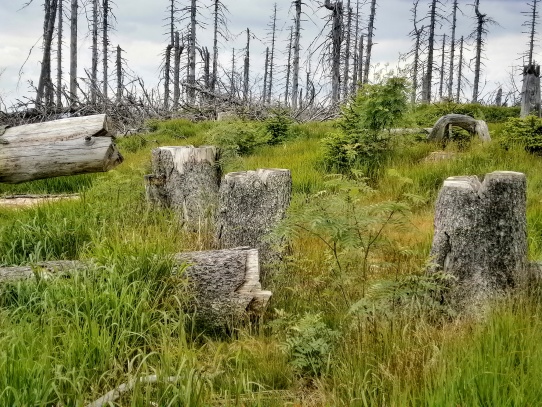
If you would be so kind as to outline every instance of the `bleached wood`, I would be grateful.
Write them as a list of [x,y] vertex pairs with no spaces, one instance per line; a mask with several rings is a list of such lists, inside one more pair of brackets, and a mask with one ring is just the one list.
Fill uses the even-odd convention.
[[1,137],[0,150],[0,182],[7,183],[16,183],[45,178],[95,172],[106,172],[124,161],[113,141],[114,137],[109,132],[110,128],[105,114],[91,116],[63,119],[42,123],[31,124],[9,128],[5,132]]
[[477,135],[484,142],[491,140],[487,124],[482,120],[477,120],[467,115],[455,114],[449,114],[444,116],[443,116],[438,120],[428,136],[428,140],[441,141],[445,141],[449,134],[449,130],[450,126],[454,126],[462,128],[473,135]]

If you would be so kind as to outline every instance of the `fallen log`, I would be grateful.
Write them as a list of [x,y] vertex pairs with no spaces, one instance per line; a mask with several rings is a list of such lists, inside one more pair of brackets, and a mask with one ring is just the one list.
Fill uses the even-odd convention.
[[476,135],[483,141],[491,141],[491,139],[486,121],[478,120],[466,115],[456,114],[448,114],[440,118],[432,129],[428,137],[428,140],[433,141],[440,141],[445,142],[449,137],[449,131],[451,126],[459,127],[469,132],[472,136]]
[[[261,314],[265,309],[272,293],[261,289],[260,278],[259,255],[257,249],[242,247],[232,249],[222,250],[178,253],[173,257],[176,270],[171,271],[176,273],[179,267],[186,266],[184,273],[188,280],[197,317],[204,325],[213,328],[224,327],[243,319],[247,314],[256,315]],[[93,264],[79,261],[49,261],[30,266],[0,267],[0,282],[13,282],[29,279],[46,279],[61,276],[69,276],[75,271],[90,268]]]
[[105,114],[63,119],[48,122],[24,125],[6,129],[0,137],[0,182],[14,184],[38,179],[97,172],[106,172],[121,163],[123,159],[113,141],[114,137],[109,133],[110,127]]

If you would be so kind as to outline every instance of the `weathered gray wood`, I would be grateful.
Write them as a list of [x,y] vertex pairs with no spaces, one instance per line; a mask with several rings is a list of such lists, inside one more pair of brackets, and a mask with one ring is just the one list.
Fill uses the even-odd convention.
[[469,116],[457,114],[449,114],[442,117],[438,120],[428,136],[428,140],[437,141],[446,141],[448,137],[450,126],[454,126],[462,128],[473,135],[477,135],[482,141],[490,141],[491,139],[487,125],[485,121],[475,119]]
[[486,175],[483,183],[475,176],[451,177],[446,180],[439,194],[436,204],[434,224],[435,228],[431,256],[434,264],[430,271],[443,271],[456,277],[456,281],[452,283],[447,298],[460,309],[472,313],[477,313],[477,307],[486,302],[489,298],[521,284],[527,280],[526,176],[516,172],[498,171]]
[[[247,315],[257,315],[262,313],[265,309],[272,293],[262,289],[260,281],[260,271],[258,250],[244,247],[225,250],[177,253],[174,257],[176,268],[186,265],[184,272],[190,286],[198,319],[206,325],[212,327],[222,327],[241,320]],[[57,275],[69,275],[75,271],[87,268],[91,265],[80,261],[49,261],[30,266],[0,267],[0,283],[17,281],[35,278],[47,278]]]
[[529,115],[534,115],[540,117],[541,111],[541,100],[540,77],[540,65],[528,65],[524,67],[523,76],[523,82],[521,96],[522,96],[520,117],[525,117]]
[[214,327],[219,327],[231,324],[244,318],[247,314],[260,314],[265,308],[272,294],[271,292],[262,290],[260,282],[260,271],[258,250],[245,247],[226,250],[181,253],[175,256],[176,263],[189,263],[185,271],[194,291],[198,317],[204,324]]
[[9,128],[5,132],[1,137],[0,150],[0,182],[7,183],[16,183],[45,178],[95,172],[106,172],[124,161],[113,141],[114,137],[109,133],[110,127],[105,114],[91,116],[62,119],[43,123],[31,124]]
[[284,169],[259,169],[255,171],[236,172],[227,174],[220,187],[217,223],[217,240],[220,248],[228,248],[242,246],[247,246],[259,249],[261,258],[264,264],[276,259],[276,252],[273,247],[278,243],[270,240],[268,235],[285,215],[290,203],[292,182],[290,170]]
[[190,229],[200,230],[213,221],[217,203],[220,177],[219,167],[217,163],[217,149],[213,146],[204,146],[197,148],[190,146],[181,146],[177,147],[162,147],[152,150],[152,167],[154,174],[145,176],[147,199],[151,204],[175,210]]

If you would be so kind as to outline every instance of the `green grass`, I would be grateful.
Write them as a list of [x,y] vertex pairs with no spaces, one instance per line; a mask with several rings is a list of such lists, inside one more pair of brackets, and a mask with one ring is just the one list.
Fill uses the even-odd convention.
[[[209,239],[182,230],[172,212],[149,210],[144,199],[143,175],[150,172],[150,151],[156,146],[206,143],[206,132],[215,124],[178,121],[151,123],[152,133],[118,140],[127,161],[109,173],[46,180],[12,186],[0,185],[0,194],[29,193],[81,193],[81,199],[24,209],[0,209],[0,265],[29,264],[48,259],[94,259],[94,265],[70,276],[6,284],[0,286],[0,405],[83,406],[115,387],[135,378],[155,374],[164,379],[155,384],[139,383],[113,405],[123,406],[165,405],[184,406],[485,406],[538,405],[541,398],[542,349],[540,345],[542,297],[537,287],[498,301],[484,321],[456,320],[441,306],[412,288],[430,284],[421,276],[432,240],[433,202],[446,176],[481,174],[497,170],[523,171],[528,177],[528,216],[530,257],[542,259],[542,159],[518,149],[504,150],[498,142],[447,147],[459,154],[454,160],[430,163],[422,159],[440,147],[404,135],[374,188],[359,204],[371,206],[413,194],[421,198],[413,203],[402,227],[389,224],[365,261],[352,248],[339,254],[346,271],[337,275],[333,256],[318,238],[300,233],[293,238],[288,255],[267,284],[275,293],[267,313],[259,324],[240,326],[228,335],[219,336],[198,330],[187,310],[189,298],[183,276],[171,276],[171,253],[209,248]],[[294,208],[303,210],[311,196],[324,189],[331,189],[322,166],[321,138],[334,128],[332,124],[311,123],[294,126],[297,137],[276,146],[258,146],[253,154],[224,161],[224,172],[264,168],[290,168],[293,178]],[[319,363],[318,371],[296,369],[296,363],[307,360],[297,338],[315,339],[309,350]],[[322,335],[317,320],[340,334],[334,339]],[[362,299],[364,305],[349,311],[341,290],[355,303]],[[297,353],[288,352],[287,344],[296,344]],[[367,264],[366,276],[361,276],[361,264]],[[492,132],[498,133],[500,126],[491,125]],[[174,375],[175,383],[165,380]]]

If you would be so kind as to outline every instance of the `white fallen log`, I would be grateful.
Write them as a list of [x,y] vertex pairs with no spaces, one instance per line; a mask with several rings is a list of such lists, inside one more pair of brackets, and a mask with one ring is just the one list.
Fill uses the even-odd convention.
[[450,127],[454,126],[462,128],[467,131],[472,135],[476,135],[484,142],[491,140],[488,127],[485,121],[481,120],[477,120],[467,115],[455,114],[449,114],[444,116],[443,116],[438,120],[428,136],[428,140],[435,141],[440,141],[444,142],[448,139]]
[[106,115],[102,114],[90,116],[62,119],[48,122],[24,125],[5,129],[4,134],[0,136],[0,183],[17,183],[39,179],[96,172],[106,172],[121,163],[123,159],[115,144]]
[[[194,306],[198,320],[208,327],[215,328],[227,326],[243,319],[247,315],[259,315],[264,311],[272,293],[261,289],[259,259],[258,250],[244,247],[231,249],[223,250],[178,253],[174,257],[175,268],[173,272],[177,272],[178,267],[186,266],[184,272],[190,287]],[[58,276],[68,276],[75,271],[91,267],[91,263],[87,263],[79,261],[49,261],[30,266],[0,267],[0,282],[13,282],[29,279],[46,279]]]

